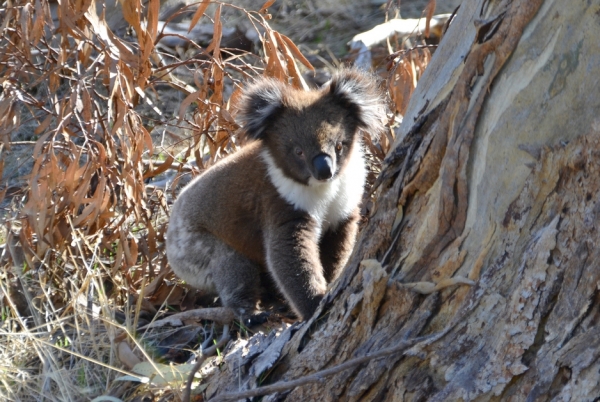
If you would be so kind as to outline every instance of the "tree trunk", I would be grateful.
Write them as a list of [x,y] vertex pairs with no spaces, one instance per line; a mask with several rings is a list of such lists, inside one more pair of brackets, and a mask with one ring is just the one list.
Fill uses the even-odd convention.
[[309,401],[412,400],[592,400],[600,395],[600,296],[599,199],[600,177],[600,100],[599,92],[600,68],[600,5],[589,1],[521,0],[507,1],[465,0],[413,96],[394,147],[389,154],[375,188],[375,206],[346,269],[311,320],[292,326],[277,336],[238,342],[226,358],[221,373],[209,380],[208,398],[284,380],[290,381],[390,347],[398,346],[397,351],[303,386],[271,395],[264,400]]

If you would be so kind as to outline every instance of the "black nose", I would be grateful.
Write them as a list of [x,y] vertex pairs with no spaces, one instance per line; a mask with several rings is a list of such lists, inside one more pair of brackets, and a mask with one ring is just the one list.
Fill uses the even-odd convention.
[[325,180],[330,179],[333,175],[333,160],[329,155],[325,154],[321,154],[314,157],[313,162],[313,166],[315,170],[316,174],[316,179],[321,180]]

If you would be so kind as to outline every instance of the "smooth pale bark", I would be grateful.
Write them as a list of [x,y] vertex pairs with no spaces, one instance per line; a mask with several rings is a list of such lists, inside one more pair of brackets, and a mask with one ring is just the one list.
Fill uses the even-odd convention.
[[[375,190],[375,207],[346,269],[311,320],[270,337],[237,342],[219,374],[208,380],[207,397],[252,388],[281,380],[293,380],[420,336],[427,337],[407,350],[365,363],[316,382],[270,396],[265,400],[322,401],[387,400],[392,401],[515,400],[592,400],[600,394],[600,246],[600,115],[600,23],[600,4],[586,1],[500,1],[466,0],[417,88]],[[476,285],[452,285],[450,278],[472,279]]]

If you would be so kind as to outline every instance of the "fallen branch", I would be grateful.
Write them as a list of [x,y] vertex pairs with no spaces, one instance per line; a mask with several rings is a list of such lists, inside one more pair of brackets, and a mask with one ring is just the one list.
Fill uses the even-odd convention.
[[[400,40],[412,36],[417,35],[425,31],[426,27],[426,19],[421,18],[419,19],[393,19],[376,26],[368,31],[355,35],[349,43],[350,50],[359,53],[354,65],[368,69],[371,67],[371,54],[370,49],[374,46],[383,42],[394,35],[398,36]],[[435,30],[441,30],[452,14],[440,14],[431,18],[430,29]]]
[[217,343],[211,347],[205,350],[203,349],[200,356],[199,355],[198,360],[194,366],[191,370],[189,374],[183,394],[182,399],[183,402],[189,402],[191,395],[191,388],[195,374],[199,370],[206,359],[211,356],[215,353],[217,349],[224,347],[226,343],[230,341],[229,329],[229,325],[225,325],[223,328],[223,333],[221,337]]
[[403,352],[417,344],[439,335],[435,334],[401,341],[399,344],[370,354],[352,359],[344,363],[292,381],[281,381],[274,384],[253,389],[241,392],[222,394],[210,399],[209,402],[223,402],[241,400],[252,397],[266,395],[285,391],[311,383],[323,381],[327,377],[331,376],[375,359],[386,357],[395,353]]
[[224,307],[217,307],[213,308],[204,308],[187,311],[171,315],[163,319],[157,320],[139,328],[141,330],[159,327],[166,325],[181,326],[181,321],[188,320],[210,320],[223,325],[231,323],[235,317],[234,313],[231,309]]

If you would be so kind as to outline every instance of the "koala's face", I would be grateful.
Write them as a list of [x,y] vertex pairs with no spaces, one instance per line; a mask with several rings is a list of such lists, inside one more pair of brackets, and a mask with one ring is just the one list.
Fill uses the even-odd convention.
[[279,113],[274,115],[272,123],[265,131],[264,142],[277,164],[288,177],[305,184],[313,184],[334,179],[344,167],[348,156],[358,138],[358,124],[351,111],[332,101],[328,96],[324,97],[314,93],[298,93],[294,98],[284,100],[284,105]]
[[382,131],[385,114],[385,107],[375,79],[367,73],[356,70],[342,70],[334,74],[331,81],[318,90],[304,91],[292,88],[278,81],[267,78],[260,79],[246,90],[240,108],[240,119],[244,127],[245,134],[248,138],[262,140],[274,161],[287,177],[307,185],[326,182],[333,179],[343,171],[353,150],[360,145],[359,131],[369,132],[373,138]]

